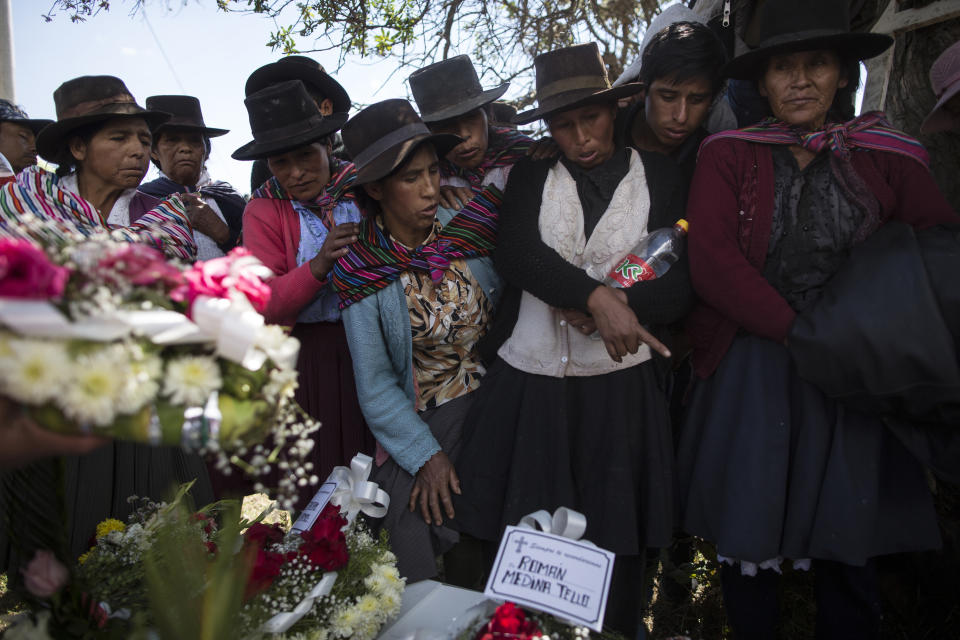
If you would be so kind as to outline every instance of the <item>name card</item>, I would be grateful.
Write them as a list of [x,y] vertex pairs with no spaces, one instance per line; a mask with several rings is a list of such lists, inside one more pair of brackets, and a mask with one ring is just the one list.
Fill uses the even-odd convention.
[[601,631],[610,584],[615,554],[586,542],[511,525],[506,529],[484,593],[491,598],[506,600],[562,618],[573,623]]
[[329,479],[321,485],[307,506],[302,512],[291,529],[300,532],[309,531],[318,517],[330,500],[339,483]]

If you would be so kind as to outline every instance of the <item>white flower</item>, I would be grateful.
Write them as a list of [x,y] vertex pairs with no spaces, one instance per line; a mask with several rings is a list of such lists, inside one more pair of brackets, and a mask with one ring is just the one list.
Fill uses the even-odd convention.
[[292,399],[295,391],[298,385],[298,375],[296,370],[276,368],[270,371],[268,383],[264,387],[263,392],[268,402],[279,404],[281,400]]
[[159,381],[162,371],[162,361],[158,356],[144,354],[142,348],[138,345],[134,345],[130,351],[129,374],[126,379],[124,390],[120,397],[117,408],[122,413],[133,413],[139,410],[144,406],[154,401],[159,390]]
[[70,373],[71,363],[64,343],[57,341],[45,341],[21,339],[12,339],[6,342],[10,354],[5,360],[2,368],[3,384],[5,392],[15,400],[29,404],[42,404],[62,393],[62,387]]
[[401,604],[401,592],[398,590],[386,590],[379,592],[379,601],[384,614],[387,618],[391,617],[399,611]]
[[333,632],[337,635],[344,638],[349,638],[353,637],[356,629],[361,621],[356,610],[352,607],[346,607],[336,612],[332,615]]
[[88,423],[101,427],[109,426],[115,418],[117,404],[129,374],[129,364],[122,358],[118,358],[115,349],[104,349],[98,352],[79,356],[71,368],[70,379],[66,392],[56,399],[66,415],[82,424]]
[[213,358],[201,356],[186,356],[172,360],[167,364],[164,388],[164,394],[170,397],[173,403],[189,406],[203,406],[212,392],[220,389],[222,383],[220,369]]

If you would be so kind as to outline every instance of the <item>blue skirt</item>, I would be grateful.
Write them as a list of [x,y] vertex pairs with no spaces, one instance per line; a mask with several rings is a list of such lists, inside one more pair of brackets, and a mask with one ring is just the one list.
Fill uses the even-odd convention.
[[686,531],[716,543],[720,555],[756,563],[776,557],[822,559],[862,566],[870,557],[899,552],[926,550],[940,547],[940,537],[931,495],[922,468],[878,417],[850,411],[799,377],[785,347],[767,339],[751,336],[738,336],[713,376],[695,384],[679,441],[677,466],[682,525]]

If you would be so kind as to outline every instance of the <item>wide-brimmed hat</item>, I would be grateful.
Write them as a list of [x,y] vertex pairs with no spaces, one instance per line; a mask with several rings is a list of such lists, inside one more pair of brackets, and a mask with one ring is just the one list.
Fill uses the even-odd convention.
[[263,66],[254,71],[248,78],[245,85],[245,96],[249,96],[273,84],[291,80],[301,80],[305,85],[314,87],[327,98],[331,100],[334,113],[349,112],[351,108],[351,100],[345,89],[332,77],[326,72],[321,64],[309,57],[297,55],[291,55]]
[[960,41],[945,50],[936,60],[931,67],[929,74],[931,86],[938,101],[926,118],[921,127],[921,132],[925,134],[935,133],[952,129],[960,126],[960,121],[952,114],[946,111],[943,107],[960,92]]
[[36,135],[46,126],[53,123],[53,120],[45,119],[30,119],[27,114],[23,109],[9,101],[4,99],[0,99],[0,122],[11,122],[25,126],[31,130]]
[[516,128],[516,124],[513,123],[512,119],[517,113],[517,108],[507,102],[495,102],[490,105],[490,124],[496,126],[502,126]]
[[386,176],[403,162],[421,143],[430,142],[435,146],[438,157],[442,158],[452,149],[464,140],[457,135],[440,133],[433,134],[419,116],[408,101],[401,99],[390,99],[369,106],[348,121],[341,133],[344,144],[358,171],[357,184],[370,183]]
[[113,76],[83,76],[66,81],[57,88],[53,95],[57,117],[57,121],[43,128],[37,137],[36,142],[38,153],[49,160],[54,160],[72,132],[86,125],[119,117],[132,116],[143,118],[152,130],[170,118],[170,113],[148,110],[138,105],[122,80]]
[[245,103],[254,140],[233,151],[232,158],[239,160],[253,160],[281,154],[319,140],[341,128],[347,119],[347,114],[343,112],[324,117],[301,80],[290,80],[269,86],[247,97]]
[[209,127],[205,124],[199,100],[195,96],[181,95],[157,95],[146,98],[145,105],[147,109],[170,113],[172,117],[156,129],[155,134],[166,128],[176,128],[197,131],[209,138],[225,135],[230,130]]
[[486,90],[482,87],[475,69],[468,55],[460,55],[427,66],[416,71],[408,77],[408,81],[422,120],[427,123],[437,122],[464,115],[496,100],[506,92],[510,83],[504,83],[494,88]]
[[636,93],[642,89],[641,83],[628,83],[612,89],[596,42],[559,49],[536,56],[534,63],[536,78],[536,96],[538,107],[517,114],[513,119],[513,123],[526,124],[558,112],[575,108],[592,102],[611,101]]
[[850,32],[849,3],[835,0],[807,0],[801,3],[794,0],[767,0],[760,9],[758,46],[750,51],[734,58],[723,69],[724,75],[732,78],[749,80],[758,78],[763,71],[765,63],[771,56],[784,53],[824,49],[837,51],[843,58],[862,60],[879,55],[893,43],[893,38],[885,34]]

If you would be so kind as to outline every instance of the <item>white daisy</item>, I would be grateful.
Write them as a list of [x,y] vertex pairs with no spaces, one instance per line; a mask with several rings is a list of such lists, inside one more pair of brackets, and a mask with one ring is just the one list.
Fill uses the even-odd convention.
[[213,358],[201,356],[185,356],[167,362],[164,389],[164,393],[176,404],[188,406],[203,406],[212,392],[220,389],[222,381],[219,367]]
[[162,361],[158,356],[144,354],[142,348],[138,345],[133,345],[128,352],[131,357],[129,361],[129,374],[126,380],[124,391],[118,403],[118,410],[122,413],[134,413],[149,403],[153,402],[159,391],[159,381],[162,371]]
[[5,360],[3,370],[3,384],[5,393],[14,399],[24,403],[37,405],[46,402],[60,394],[63,386],[71,370],[71,362],[63,342],[55,341],[44,341],[24,339],[12,339],[7,342],[10,354]]
[[114,349],[104,349],[98,352],[79,356],[73,364],[68,385],[65,392],[56,399],[65,414],[82,425],[89,424],[100,427],[108,427],[115,418],[117,405],[123,392],[129,372],[129,367],[124,359],[118,357]]

